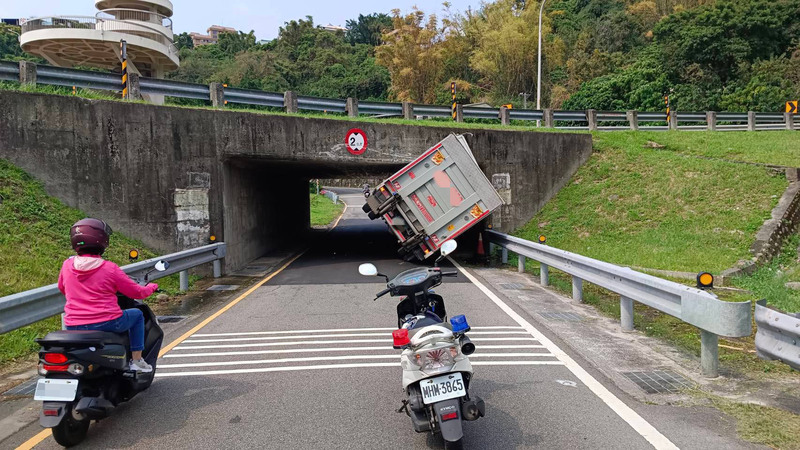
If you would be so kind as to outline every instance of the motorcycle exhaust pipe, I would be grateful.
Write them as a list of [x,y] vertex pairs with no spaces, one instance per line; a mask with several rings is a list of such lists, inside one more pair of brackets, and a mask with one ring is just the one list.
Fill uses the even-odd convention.
[[461,339],[461,351],[463,354],[468,356],[475,352],[475,346],[467,336],[463,336]]

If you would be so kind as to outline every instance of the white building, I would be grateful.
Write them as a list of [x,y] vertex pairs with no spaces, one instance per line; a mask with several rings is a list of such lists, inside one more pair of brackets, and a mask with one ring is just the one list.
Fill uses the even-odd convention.
[[22,50],[42,57],[54,65],[63,67],[88,66],[112,70],[121,67],[120,40],[127,41],[128,69],[147,77],[162,78],[166,72],[177,69],[179,65],[178,51],[173,42],[172,20],[173,6],[169,0],[96,0],[95,5],[99,12],[94,16],[57,16],[26,19],[21,25],[22,33],[20,39]]

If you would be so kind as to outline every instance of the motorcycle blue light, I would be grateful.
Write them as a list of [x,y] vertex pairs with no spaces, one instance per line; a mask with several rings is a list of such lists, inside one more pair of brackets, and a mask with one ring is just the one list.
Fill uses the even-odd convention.
[[459,315],[450,318],[451,323],[453,332],[461,332],[469,329],[470,328],[464,315]]

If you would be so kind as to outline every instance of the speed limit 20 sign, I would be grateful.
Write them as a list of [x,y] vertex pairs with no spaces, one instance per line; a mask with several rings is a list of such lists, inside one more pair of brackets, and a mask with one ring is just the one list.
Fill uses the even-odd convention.
[[345,140],[346,146],[349,152],[354,155],[361,155],[366,151],[368,144],[367,135],[360,129],[355,128],[351,129],[347,132]]

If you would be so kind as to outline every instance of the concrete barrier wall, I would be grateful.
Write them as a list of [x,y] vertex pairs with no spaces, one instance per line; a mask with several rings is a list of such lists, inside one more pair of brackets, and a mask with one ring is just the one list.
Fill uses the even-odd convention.
[[[386,124],[159,106],[0,90],[0,155],[42,181],[49,193],[88,214],[109,220],[113,227],[162,251],[173,251],[202,242],[212,233],[228,243],[227,269],[238,268],[265,251],[293,241],[285,238],[308,230],[308,179],[371,178],[394,172],[451,132],[465,133],[480,166],[508,203],[492,218],[497,229],[509,231],[527,222],[569,179],[591,154],[591,138],[588,134],[542,133]],[[362,156],[349,153],[343,141],[350,128],[360,128],[368,137],[368,148]]]

